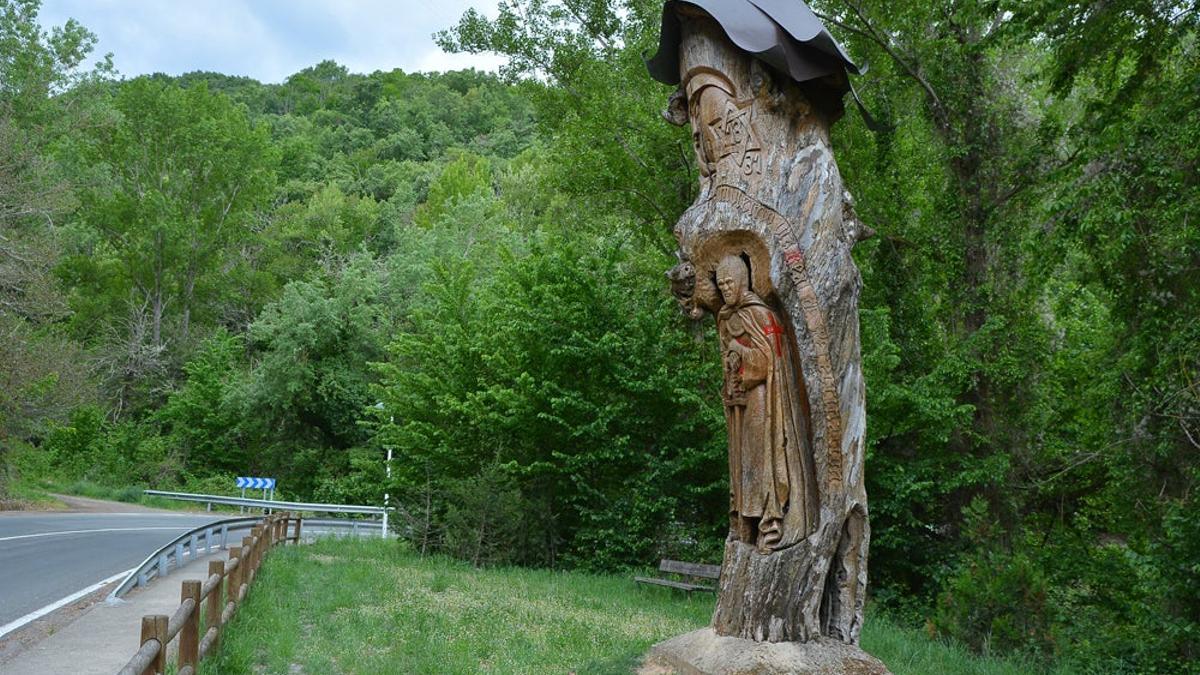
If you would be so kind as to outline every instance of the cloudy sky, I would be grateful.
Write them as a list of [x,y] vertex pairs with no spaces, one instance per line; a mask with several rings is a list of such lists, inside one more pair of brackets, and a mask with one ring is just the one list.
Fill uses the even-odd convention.
[[58,26],[73,17],[98,36],[97,54],[113,53],[115,66],[126,78],[157,71],[175,75],[198,69],[251,77],[264,82],[279,82],[292,73],[330,58],[358,73],[399,68],[411,72],[472,67],[494,71],[502,61],[497,55],[444,54],[432,41],[432,32],[452,26],[466,9],[472,6],[488,16],[496,16],[496,0],[44,0],[40,17],[43,27]]

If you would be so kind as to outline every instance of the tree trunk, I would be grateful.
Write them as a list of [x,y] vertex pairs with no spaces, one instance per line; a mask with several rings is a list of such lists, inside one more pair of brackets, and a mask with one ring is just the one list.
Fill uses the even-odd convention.
[[[752,293],[783,320],[785,347],[796,365],[786,393],[779,398],[792,406],[803,438],[785,440],[789,450],[804,453],[800,465],[811,467],[811,476],[796,476],[777,465],[774,470],[784,516],[799,507],[811,509],[801,531],[774,547],[746,540],[744,514],[737,513],[726,544],[718,600],[712,624],[718,634],[760,641],[810,641],[822,635],[856,645],[862,623],[869,530],[863,473],[865,417],[857,306],[862,281],[849,252],[865,230],[856,219],[830,147],[829,128],[841,108],[820,80],[801,85],[777,75],[729,41],[716,23],[704,16],[688,16],[684,22],[680,55],[682,91],[695,139],[701,176],[701,194],[676,225],[680,264],[669,275],[685,311],[695,318],[729,306],[718,289],[717,265],[732,255],[746,261]],[[731,439],[746,435],[730,429]]]
[[161,227],[155,232],[155,250],[153,290],[151,299],[152,307],[152,344],[156,351],[162,347],[162,333],[161,329],[164,310],[164,303],[165,267],[164,260],[165,252],[164,237]]
[[186,276],[184,286],[182,316],[180,330],[181,339],[186,343],[189,337],[190,325],[190,315],[194,294],[194,290],[197,274],[195,267],[189,267]]

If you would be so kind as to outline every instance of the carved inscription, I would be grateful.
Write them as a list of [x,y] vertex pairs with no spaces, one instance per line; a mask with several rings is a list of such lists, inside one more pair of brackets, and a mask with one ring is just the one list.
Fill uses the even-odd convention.
[[789,220],[772,208],[760,202],[735,186],[720,185],[715,190],[711,201],[728,204],[753,220],[764,223],[775,234],[778,245],[782,248],[789,275],[798,294],[805,324],[811,335],[816,356],[822,406],[828,432],[826,456],[831,490],[840,489],[843,480],[842,423],[837,385],[830,353],[830,339],[823,309],[809,277],[803,252],[798,243],[797,234]]

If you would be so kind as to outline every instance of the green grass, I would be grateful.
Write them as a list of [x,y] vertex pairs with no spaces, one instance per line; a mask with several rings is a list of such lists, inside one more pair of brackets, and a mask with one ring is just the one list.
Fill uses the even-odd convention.
[[44,490],[21,481],[15,481],[8,485],[9,497],[0,500],[0,510],[52,510],[63,506],[59,500],[50,495]]
[[[83,480],[67,483],[44,480],[40,484],[43,489],[49,492],[134,504],[155,508],[188,511],[204,510],[204,503],[168,499],[161,497],[144,495],[142,486],[130,486],[114,487]],[[214,504],[211,510],[236,513],[238,508]]]
[[[220,650],[203,664],[204,673],[510,673],[630,673],[652,643],[707,625],[713,608],[713,596],[697,594],[690,598],[669,589],[636,586],[628,576],[608,576],[511,568],[480,570],[444,557],[421,558],[392,541],[329,541],[307,546],[276,549],[268,557],[246,601],[224,633]],[[965,674],[994,675],[1039,672],[1034,666],[1019,661],[977,657],[958,647],[929,639],[918,630],[902,628],[881,617],[869,615],[862,639],[862,647],[883,660],[896,675]]]
[[1020,675],[1032,673],[1051,675],[1067,675],[1073,671],[1063,666],[1050,667],[1016,657],[1002,658],[976,655],[963,645],[940,639],[931,639],[922,630],[898,625],[886,616],[871,613],[869,608],[859,646],[879,658],[897,675]]
[[[35,481],[16,481],[9,486],[12,493],[11,508],[22,510],[30,509],[45,510],[61,509],[66,506],[54,494],[70,495],[102,500],[134,504],[155,508],[183,511],[195,511],[204,509],[204,503],[173,500],[143,494],[143,486],[129,486],[115,487],[84,480],[70,482],[48,479]],[[213,511],[238,513],[237,507],[213,505]]]

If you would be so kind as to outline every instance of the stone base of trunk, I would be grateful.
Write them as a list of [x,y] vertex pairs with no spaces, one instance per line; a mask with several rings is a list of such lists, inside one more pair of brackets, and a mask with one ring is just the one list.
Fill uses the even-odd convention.
[[638,675],[761,675],[787,674],[840,675],[892,675],[882,662],[855,646],[824,637],[804,643],[788,642],[768,643],[718,635],[709,627],[669,639],[653,646],[638,671]]

